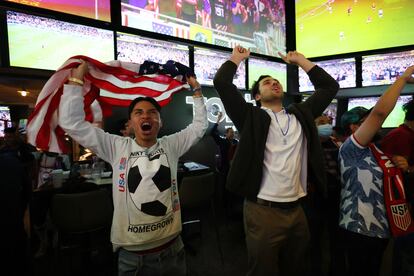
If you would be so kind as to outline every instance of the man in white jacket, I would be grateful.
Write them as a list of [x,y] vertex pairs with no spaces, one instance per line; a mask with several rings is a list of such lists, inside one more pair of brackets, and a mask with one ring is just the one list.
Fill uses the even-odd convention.
[[183,244],[179,235],[181,228],[181,217],[177,181],[177,166],[179,157],[183,154],[203,136],[208,126],[205,104],[201,92],[201,88],[195,77],[186,77],[194,92],[194,105],[195,111],[193,121],[190,125],[180,132],[158,139],[157,136],[162,125],[160,114],[161,106],[151,97],[141,97],[133,100],[129,108],[130,121],[135,133],[135,139],[109,134],[87,122],[84,119],[82,80],[88,71],[87,63],[83,62],[77,67],[72,70],[70,81],[65,85],[59,108],[59,125],[76,141],[83,146],[90,149],[98,156],[113,166],[113,194],[114,212],[111,233],[111,241],[115,250],[119,250],[118,275],[186,275],[186,268]]

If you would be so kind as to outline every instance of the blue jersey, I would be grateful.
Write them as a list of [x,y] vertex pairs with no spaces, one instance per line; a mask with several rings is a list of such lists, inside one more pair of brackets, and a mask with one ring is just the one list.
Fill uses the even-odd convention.
[[341,192],[339,225],[347,230],[367,236],[379,238],[390,238],[390,231],[385,208],[383,193],[383,173],[369,147],[364,147],[358,144],[355,138],[352,136],[344,142],[339,151],[339,159],[342,187]]

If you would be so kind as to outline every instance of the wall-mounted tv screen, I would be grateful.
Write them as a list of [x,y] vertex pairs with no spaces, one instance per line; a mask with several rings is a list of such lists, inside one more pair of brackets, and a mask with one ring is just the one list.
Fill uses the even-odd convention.
[[[356,79],[355,58],[348,58],[346,59],[339,59],[324,61],[314,62],[319,66],[325,70],[328,73],[335,79],[336,79],[340,86],[340,88],[347,88],[356,86]],[[308,75],[299,67],[299,91],[302,92],[313,91],[314,87],[310,81]]]
[[4,132],[5,128],[10,127],[12,126],[11,119],[10,110],[8,106],[0,106],[0,137],[4,137]]
[[85,55],[103,62],[114,60],[114,46],[113,31],[105,30],[87,26],[69,23],[52,19],[9,11],[7,13],[7,21],[9,45],[10,66],[33,68],[38,69],[56,70],[69,58],[76,55]]
[[337,101],[338,100],[334,99],[325,110],[323,113],[325,115],[332,119],[332,125],[334,126],[336,125],[337,109]]
[[[202,48],[194,48],[194,71],[200,84],[205,85],[213,85],[213,80],[216,73],[219,68],[225,61],[229,59],[231,54],[223,52]],[[239,66],[234,78],[233,83],[240,89],[246,89],[246,69],[245,64],[243,61]]]
[[392,84],[399,76],[403,74],[406,68],[414,64],[414,50],[402,52],[377,55],[365,56],[362,57],[362,80],[363,78],[362,86],[368,86],[383,85]]
[[[413,99],[412,96],[400,96],[398,99],[396,104],[393,110],[384,122],[382,126],[384,128],[392,128],[397,127],[404,122],[405,114],[402,109],[403,105]],[[364,97],[362,98],[352,98],[348,99],[348,110],[349,110],[357,106],[362,106],[368,109],[372,108],[376,103],[380,97]]]
[[37,7],[45,9],[77,15],[90,18],[109,22],[111,21],[110,12],[110,0],[7,0],[5,1],[13,2],[29,6]]
[[254,52],[271,56],[277,56],[278,51],[284,52],[286,48],[285,21],[285,11],[284,0],[237,0],[233,1],[221,0],[171,0],[153,1],[131,0],[121,0],[122,25],[143,30],[200,42],[232,48],[236,45],[241,45],[250,49]]
[[138,63],[142,64],[145,60],[149,60],[163,64],[169,60],[173,60],[181,63],[189,67],[189,51],[188,46],[180,44],[145,38],[140,36],[122,33],[117,33],[117,59],[123,61]]
[[[337,116],[337,101],[338,100],[334,99],[332,101],[322,114],[327,116],[331,118],[332,120],[332,125],[335,126],[336,126]],[[302,98],[302,102],[306,101],[311,95],[303,95]]]
[[252,57],[248,58],[248,77],[249,81],[248,85],[248,89],[250,89],[255,81],[262,75],[269,75],[279,80],[283,87],[285,92],[287,88],[287,79],[286,64]]
[[410,0],[382,0],[378,1],[368,0],[349,0],[345,1],[333,0],[297,0],[295,5],[296,19],[296,34],[297,50],[308,57],[315,57],[362,51],[409,45],[414,44],[414,18],[413,14],[414,8],[414,1]]

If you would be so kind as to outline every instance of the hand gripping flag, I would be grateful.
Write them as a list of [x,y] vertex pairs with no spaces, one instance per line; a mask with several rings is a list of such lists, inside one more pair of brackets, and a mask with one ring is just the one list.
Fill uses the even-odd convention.
[[85,120],[92,122],[100,122],[102,118],[111,114],[111,106],[128,106],[133,99],[140,96],[146,96],[153,97],[162,106],[169,103],[174,93],[189,87],[185,82],[187,76],[194,76],[192,70],[186,66],[174,61],[169,61],[163,65],[150,61],[146,61],[142,64],[117,61],[112,61],[105,64],[85,56],[74,56],[66,61],[51,77],[46,83],[39,95],[33,112],[30,116],[27,127],[28,142],[40,149],[45,151],[61,153],[67,152],[64,140],[64,131],[58,124],[58,110],[63,90],[63,85],[67,82],[73,68],[77,67],[82,59],[88,63],[89,73],[85,76],[83,88],[85,115]]

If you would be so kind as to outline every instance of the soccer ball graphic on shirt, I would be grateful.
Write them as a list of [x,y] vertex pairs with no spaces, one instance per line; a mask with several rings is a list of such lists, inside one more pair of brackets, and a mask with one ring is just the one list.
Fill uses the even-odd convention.
[[[128,188],[127,201],[129,214],[129,220],[131,224],[138,224],[153,223],[158,221],[164,217],[167,213],[172,212],[171,185],[171,175],[169,165],[165,154],[161,153],[151,157],[145,156],[132,157],[128,162],[129,164],[129,168],[127,176],[127,182]],[[139,216],[135,216],[137,213],[142,212]],[[137,217],[136,221],[133,220]]]

